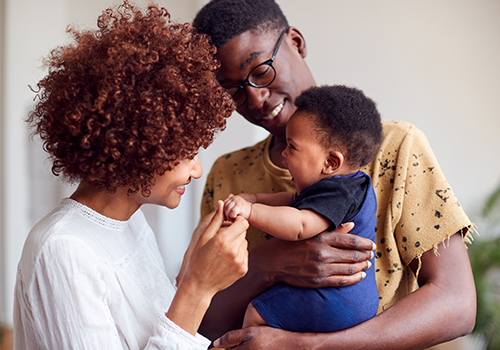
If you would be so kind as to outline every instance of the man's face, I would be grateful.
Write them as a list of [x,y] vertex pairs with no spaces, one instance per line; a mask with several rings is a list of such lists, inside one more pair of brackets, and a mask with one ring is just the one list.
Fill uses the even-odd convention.
[[[253,124],[263,127],[275,136],[285,138],[285,127],[296,108],[293,103],[296,97],[304,90],[316,84],[304,60],[305,54],[304,40],[299,32],[292,26],[286,33],[280,46],[273,64],[276,71],[276,78],[269,86],[262,88],[257,88],[244,84],[247,98],[245,103],[236,110]],[[258,33],[247,31],[234,38],[218,50],[217,57],[221,62],[221,66],[216,77],[223,87],[230,87],[239,83],[245,79],[251,70],[261,63],[271,58],[276,47],[280,32]]]

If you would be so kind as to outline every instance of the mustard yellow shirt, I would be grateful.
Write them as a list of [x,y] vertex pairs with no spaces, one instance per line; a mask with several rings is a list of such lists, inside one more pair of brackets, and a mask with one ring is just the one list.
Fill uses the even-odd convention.
[[[432,249],[455,233],[460,232],[469,236],[468,230],[472,225],[446,180],[438,164],[434,154],[424,134],[414,126],[405,122],[383,120],[383,139],[378,154],[369,165],[361,169],[371,176],[378,203],[376,232],[377,246],[375,263],[377,283],[380,297],[379,312],[386,309],[417,288],[416,276],[407,266],[415,259],[419,259],[423,253]],[[215,209],[217,200],[224,199],[230,194],[285,191],[296,192],[290,184],[291,176],[288,170],[276,166],[270,161],[269,152],[272,136],[253,146],[221,156],[214,164],[208,177],[201,205],[202,217]],[[258,229],[250,227],[247,234],[250,250],[271,237]]]

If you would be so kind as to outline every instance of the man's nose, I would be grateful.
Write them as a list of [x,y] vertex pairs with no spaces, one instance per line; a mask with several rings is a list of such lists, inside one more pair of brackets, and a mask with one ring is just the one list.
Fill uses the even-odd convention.
[[247,85],[245,86],[247,97],[247,102],[248,106],[246,106],[250,109],[258,109],[262,108],[265,102],[269,97],[270,92],[268,88],[257,88]]

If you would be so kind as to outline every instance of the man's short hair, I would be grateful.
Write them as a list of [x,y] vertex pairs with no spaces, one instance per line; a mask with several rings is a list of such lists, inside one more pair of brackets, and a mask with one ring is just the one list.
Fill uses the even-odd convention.
[[361,167],[367,165],[375,156],[382,138],[382,128],[380,115],[373,100],[365,96],[361,90],[341,85],[313,87],[304,91],[295,101],[298,111],[302,110],[311,114],[313,123],[316,130],[318,140],[324,147],[337,149],[343,153],[349,163],[355,167]]
[[249,30],[251,30],[259,33],[263,32],[280,31],[288,27],[288,23],[286,18],[278,5],[272,0],[212,0],[203,7],[198,13],[193,21],[193,25],[199,33],[205,34],[209,36],[213,45],[220,48],[235,37]]

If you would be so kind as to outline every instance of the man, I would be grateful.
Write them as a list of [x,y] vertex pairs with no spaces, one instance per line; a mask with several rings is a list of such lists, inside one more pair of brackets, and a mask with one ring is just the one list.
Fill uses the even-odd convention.
[[[464,242],[471,224],[448,185],[423,134],[409,123],[383,121],[384,136],[379,153],[364,170],[372,177],[378,201],[377,246],[375,266],[380,299],[378,316],[349,330],[332,333],[300,334],[267,327],[255,327],[227,333],[216,345],[222,347],[241,345],[238,349],[321,349],[325,348],[346,349],[416,349],[425,348],[469,333],[473,328],[475,317],[475,289]],[[295,27],[290,27],[277,4],[269,0],[214,0],[201,9],[193,23],[198,30],[209,35],[218,49],[217,56],[221,63],[217,78],[233,97],[239,113],[252,123],[263,127],[271,133],[270,137],[254,146],[223,156],[216,161],[208,178],[202,205],[202,215],[212,210],[217,200],[226,198],[229,193],[294,191],[288,171],[283,169],[281,153],[286,146],[285,127],[295,108],[293,101],[304,90],[316,84],[304,60],[307,54],[305,39]],[[374,248],[372,243],[347,234],[349,227],[344,227],[335,232],[326,232],[310,240],[299,242],[285,242],[273,239],[252,228],[248,231],[250,254],[249,273],[230,288],[217,295],[202,325],[201,332],[213,339],[232,329],[240,328],[245,306],[255,297],[275,283],[283,282],[302,287],[342,286],[358,282],[363,276]]]

